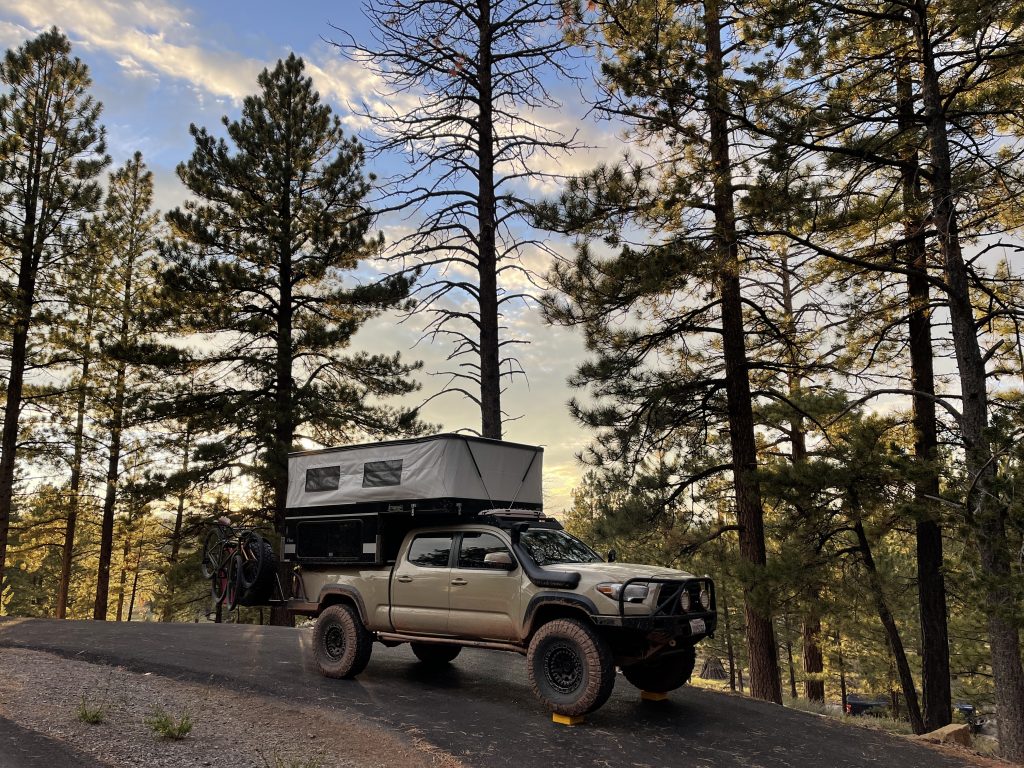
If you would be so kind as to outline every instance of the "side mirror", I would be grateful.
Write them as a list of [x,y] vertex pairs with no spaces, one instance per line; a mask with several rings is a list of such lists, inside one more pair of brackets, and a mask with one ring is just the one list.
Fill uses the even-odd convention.
[[496,569],[509,571],[514,570],[516,566],[510,554],[506,551],[490,552],[484,556],[484,563],[487,567]]
[[617,558],[617,551],[613,548],[608,551],[607,556],[607,562],[612,563],[610,562],[615,562]]

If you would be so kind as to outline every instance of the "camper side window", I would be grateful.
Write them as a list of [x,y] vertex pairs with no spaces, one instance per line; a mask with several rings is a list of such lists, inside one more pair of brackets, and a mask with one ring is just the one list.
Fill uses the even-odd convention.
[[401,484],[401,480],[403,465],[403,459],[365,462],[363,476],[362,487],[367,488],[397,486]]
[[410,546],[408,557],[409,562],[420,567],[448,567],[453,539],[452,535],[436,534],[419,535],[414,539]]
[[305,491],[308,493],[330,491],[335,491],[339,489],[340,479],[340,466],[310,468],[306,470],[305,483]]

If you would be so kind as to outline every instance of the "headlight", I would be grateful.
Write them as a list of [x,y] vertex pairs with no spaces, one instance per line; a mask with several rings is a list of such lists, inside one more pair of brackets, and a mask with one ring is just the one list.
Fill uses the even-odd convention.
[[682,612],[686,612],[690,610],[692,603],[691,596],[688,589],[684,588],[680,596],[680,608]]
[[[625,590],[624,597],[625,602],[641,602],[646,599],[649,593],[649,585],[637,583],[628,585]],[[623,586],[621,583],[601,583],[596,586],[597,591],[606,596],[612,599],[618,600]]]
[[699,595],[699,601],[704,610],[710,610],[711,602],[711,595],[708,584],[704,583]]

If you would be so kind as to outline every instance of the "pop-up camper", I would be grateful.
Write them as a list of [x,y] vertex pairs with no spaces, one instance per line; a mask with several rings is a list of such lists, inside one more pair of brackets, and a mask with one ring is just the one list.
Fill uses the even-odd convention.
[[542,448],[538,447],[454,434],[441,435],[294,453],[289,458],[288,516],[284,546],[284,558],[301,564],[358,563],[384,563],[394,558],[404,533],[412,527],[445,523],[490,509],[542,510]]

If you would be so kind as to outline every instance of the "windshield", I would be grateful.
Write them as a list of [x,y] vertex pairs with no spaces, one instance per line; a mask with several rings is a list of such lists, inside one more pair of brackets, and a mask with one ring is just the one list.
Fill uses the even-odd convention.
[[602,558],[582,542],[563,531],[547,529],[528,529],[521,534],[520,542],[539,567],[558,563],[584,563],[601,562]]

